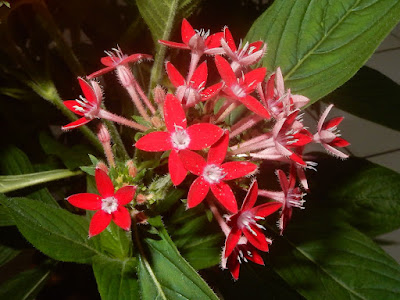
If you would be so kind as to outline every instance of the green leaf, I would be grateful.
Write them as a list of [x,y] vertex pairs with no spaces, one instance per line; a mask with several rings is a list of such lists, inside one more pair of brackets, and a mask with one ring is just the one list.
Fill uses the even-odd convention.
[[400,19],[400,2],[396,0],[338,0],[334,1],[326,0],[304,0],[294,1],[276,0],[270,8],[258,18],[251,28],[246,38],[247,41],[264,40],[268,45],[268,51],[261,63],[273,72],[279,65],[284,75],[286,85],[296,94],[301,94],[311,98],[311,104],[340,86],[353,76],[372,54],[379,44],[397,23]]
[[219,299],[191,266],[184,260],[177,250],[167,233],[159,217],[149,220],[153,228],[145,238],[136,236],[137,241],[141,240],[146,247],[146,251],[140,246],[139,283],[143,300],[150,299]]
[[117,300],[139,299],[139,290],[136,273],[136,267],[137,263],[136,259],[114,260],[101,258],[99,259],[95,259],[93,265],[93,269],[100,295],[102,300],[108,300],[119,299]]
[[88,236],[89,220],[83,217],[75,215],[61,208],[55,208],[33,200],[24,198],[10,198],[8,199],[2,199],[1,203],[6,206],[16,223],[19,230],[28,241],[39,250],[50,257],[57,260],[84,263],[91,263],[93,257],[97,255],[104,256],[99,250],[99,240],[95,237],[89,240]]
[[153,39],[156,46],[156,54],[155,59],[151,73],[150,88],[153,88],[159,81],[161,77],[163,68],[166,50],[166,47],[158,44],[158,39],[169,40],[171,35],[172,30],[175,24],[180,23],[182,18],[189,16],[194,10],[200,0],[166,0],[162,1],[156,0],[135,0],[140,13],[147,24],[152,34]]
[[81,166],[89,164],[88,154],[91,152],[90,148],[84,145],[75,145],[71,147],[68,147],[60,143],[51,137],[47,133],[41,132],[39,136],[41,146],[46,154],[50,155],[54,155],[60,158],[66,167],[71,170],[75,169]]
[[107,253],[109,256],[119,258],[121,259],[130,256],[132,253],[132,241],[130,232],[125,231],[112,222],[99,236],[101,245],[103,252]]
[[400,174],[381,166],[374,164],[363,159],[351,158],[343,162],[338,162],[336,159],[325,156],[319,163],[318,170],[318,174],[313,174],[310,180],[311,187],[315,186],[313,190],[312,196],[317,204],[323,209],[327,209],[338,214],[341,218],[369,236],[374,236],[392,231],[400,227]]
[[42,267],[22,272],[17,275],[11,279],[3,283],[0,287],[0,299],[26,300],[30,299],[34,299],[49,278],[50,272],[47,268]]
[[21,175],[16,175],[0,176],[0,193],[5,193],[28,187],[65,178],[67,178],[83,174],[82,171],[71,171],[67,169],[58,169],[49,171],[33,173]]
[[271,249],[270,259],[274,270],[293,288],[307,299],[393,299],[400,299],[400,266],[376,244],[360,232],[348,225],[342,224],[330,214],[318,215],[310,213],[302,215],[302,222],[298,219],[292,220],[284,236],[275,239]]
[[11,260],[20,253],[20,251],[4,245],[0,245],[0,266],[4,265],[6,263]]
[[400,86],[389,78],[377,71],[368,67],[364,67],[359,70],[355,76],[338,89],[328,95],[322,100],[336,104],[335,106],[352,114],[387,127],[400,131],[400,124],[397,112],[400,111]]
[[[18,148],[11,145],[6,147],[1,151],[0,156],[2,158],[0,161],[0,167],[3,173],[7,175],[19,175],[36,172],[33,167],[26,154]],[[46,188],[43,188],[38,190],[27,195],[25,195],[29,198],[36,199],[50,205],[59,206],[55,200],[50,193]]]

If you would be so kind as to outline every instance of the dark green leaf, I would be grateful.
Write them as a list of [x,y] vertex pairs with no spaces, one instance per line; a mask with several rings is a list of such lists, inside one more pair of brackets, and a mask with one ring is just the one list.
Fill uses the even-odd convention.
[[311,181],[313,193],[311,195],[315,200],[316,204],[323,208],[339,214],[341,218],[348,222],[364,233],[370,236],[374,236],[392,231],[400,227],[400,174],[381,166],[369,162],[363,159],[351,158],[343,162],[339,162],[335,159],[326,156],[319,162],[318,173],[312,174]]
[[117,300],[139,299],[139,290],[136,273],[136,267],[137,263],[135,259],[115,260],[100,258],[94,260],[93,269],[100,295],[103,300],[110,300],[119,299]]
[[273,4],[253,25],[245,39],[252,41],[263,39],[268,45],[268,50],[262,62],[271,72],[280,66],[284,75],[287,86],[296,94],[302,94],[310,98],[313,103],[343,84],[352,77],[371,55],[385,37],[397,23],[400,18],[400,2],[396,0],[320,0],[316,1],[308,0],[294,1],[276,0]]
[[59,169],[55,170],[19,175],[0,176],[0,193],[5,193],[36,185],[57,180],[83,174],[81,171],[71,171],[67,169]]
[[6,263],[15,257],[20,251],[4,245],[0,245],[0,266],[4,265]]
[[34,269],[20,273],[11,279],[3,283],[0,287],[0,299],[26,300],[30,299],[34,299],[48,279],[50,274],[49,270],[43,267]]
[[[2,158],[0,161],[0,167],[3,174],[8,175],[20,175],[30,173],[34,173],[35,171],[33,167],[26,154],[18,148],[14,146],[8,146],[1,151],[0,156]],[[41,201],[50,205],[59,206],[55,200],[46,188],[43,188],[31,193],[27,197]]]
[[107,253],[109,256],[119,258],[121,259],[130,256],[132,252],[132,244],[131,233],[123,230],[112,222],[99,236],[101,245],[103,252]]
[[312,210],[302,214],[301,221],[299,218],[292,220],[284,236],[275,239],[271,249],[270,257],[274,270],[293,288],[307,299],[400,299],[400,266],[378,246],[367,237],[360,232],[348,225],[342,224],[329,213],[316,215]]
[[64,164],[68,169],[73,170],[81,166],[89,164],[88,153],[91,152],[90,148],[84,145],[75,145],[71,147],[68,147],[60,143],[46,133],[42,132],[39,137],[40,139],[40,143],[45,153],[49,155],[54,155],[60,158]]
[[334,104],[339,108],[357,116],[388,127],[396,130],[400,130],[400,124],[397,112],[400,111],[400,86],[384,75],[377,71],[367,67],[363,67],[358,71],[356,75],[342,86],[323,99]]
[[102,256],[98,249],[100,249],[98,237],[90,239],[88,237],[89,222],[86,218],[72,214],[63,209],[52,207],[36,201],[24,198],[11,198],[9,199],[2,199],[1,203],[6,206],[14,219],[18,228],[24,237],[34,246],[45,254],[57,260],[84,263],[91,263],[93,257],[97,255]]
[[[2,205],[0,205],[0,227],[5,226],[11,226],[15,225],[15,223],[13,219],[10,215],[7,209],[7,208]],[[7,197],[2,194],[0,194],[0,201],[6,198]]]
[[159,217],[150,220],[151,225],[155,227],[149,232],[147,237],[141,239],[146,247],[147,252],[145,254],[143,249],[141,249],[139,268],[139,283],[141,291],[142,299],[219,299],[191,266],[184,260],[169,237]]

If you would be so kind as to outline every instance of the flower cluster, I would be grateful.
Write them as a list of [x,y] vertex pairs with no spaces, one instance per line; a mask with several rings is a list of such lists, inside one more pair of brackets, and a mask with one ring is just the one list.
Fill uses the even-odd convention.
[[[194,29],[184,18],[181,29],[182,42],[158,41],[164,46],[190,51],[190,63],[187,70],[180,70],[168,60],[165,64],[166,73],[171,83],[167,91],[159,86],[155,87],[153,99],[149,99],[131,70],[128,64],[151,59],[150,55],[142,54],[124,55],[119,47],[100,60],[104,68],[78,80],[84,96],[78,99],[63,102],[67,107],[83,118],[62,127],[66,130],[82,126],[94,119],[105,119],[130,127],[139,132],[134,147],[142,153],[148,152],[161,162],[154,166],[148,165],[149,170],[163,165],[163,161],[167,162],[169,178],[174,186],[187,187],[187,209],[203,204],[210,209],[226,237],[221,266],[228,269],[236,280],[239,276],[240,264],[249,260],[263,265],[263,259],[259,252],[267,252],[272,240],[265,236],[267,218],[278,218],[279,233],[283,234],[291,218],[293,208],[303,208],[305,194],[309,189],[305,169],[314,168],[315,163],[305,160],[305,147],[312,143],[319,143],[332,155],[343,158],[348,156],[337,149],[350,144],[340,136],[337,128],[343,117],[325,121],[332,105],[323,113],[314,135],[303,123],[301,110],[310,100],[304,96],[292,94],[290,89],[285,89],[282,72],[280,68],[271,73],[264,67],[252,68],[264,57],[267,45],[261,41],[236,45],[230,30],[226,27],[220,32],[210,35],[209,31]],[[122,183],[122,187],[116,192],[108,175],[98,167],[95,174],[99,195],[86,193],[70,196],[67,200],[73,205],[83,209],[98,210],[93,217],[89,231],[90,237],[99,234],[112,220],[125,231],[130,229],[130,216],[137,214],[136,205],[140,205],[144,212],[152,206],[142,207],[152,196],[146,183],[137,181],[137,188],[144,192],[134,198],[136,187]],[[135,121],[114,114],[102,108],[103,92],[95,78],[114,70],[140,116],[136,116]],[[281,188],[278,192],[259,188],[255,178],[259,164],[265,160],[279,161],[280,169],[270,171],[276,173]],[[96,128],[110,168],[114,168],[115,164],[111,140],[106,127],[102,123]],[[203,59],[205,55],[211,56],[219,75],[218,81],[210,84],[208,80],[208,62]],[[239,210],[237,194],[242,189],[248,190]],[[255,207],[258,196],[270,199]],[[240,118],[229,118],[241,107]],[[124,206],[130,203],[131,215]],[[130,159],[129,168],[137,169]],[[128,172],[134,176],[136,172]]]

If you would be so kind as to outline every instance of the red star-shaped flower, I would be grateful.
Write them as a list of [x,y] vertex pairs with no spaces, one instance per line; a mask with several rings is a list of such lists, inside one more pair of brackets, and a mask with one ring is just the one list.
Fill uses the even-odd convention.
[[63,101],[63,104],[70,110],[76,114],[84,117],[77,120],[62,127],[63,130],[67,130],[79,127],[88,123],[94,118],[98,117],[101,110],[102,93],[100,88],[96,82],[93,86],[91,85],[80,77],[78,77],[78,80],[84,96],[83,98],[81,95],[80,99]]
[[314,136],[314,141],[321,144],[329,153],[338,157],[342,158],[346,158],[349,156],[333,147],[345,147],[350,145],[350,143],[344,139],[340,137],[340,132],[337,127],[345,117],[337,117],[325,122],[326,118],[333,106],[331,103],[326,109],[322,115],[318,123],[318,132]]
[[192,77],[188,83],[184,78],[179,72],[173,65],[172,63],[168,62],[166,64],[166,68],[168,76],[172,83],[176,88],[176,95],[183,105],[190,107],[196,104],[201,101],[205,101],[212,98],[218,93],[222,86],[222,82],[215,84],[205,89],[205,85],[207,80],[208,73],[206,61],[198,66],[194,72]]
[[139,54],[134,54],[129,56],[123,53],[119,47],[114,49],[113,47],[114,53],[110,51],[106,51],[107,56],[101,58],[101,63],[106,67],[95,72],[94,72],[86,77],[90,79],[97,77],[114,70],[121,65],[127,65],[128,63],[140,61],[144,59],[152,59],[152,55],[143,54],[137,53]]
[[207,123],[201,123],[192,125],[188,127],[185,113],[179,100],[171,93],[166,96],[164,107],[164,118],[168,132],[152,132],[139,139],[135,145],[138,149],[151,152],[155,152],[171,150],[168,163],[171,179],[174,185],[178,185],[185,179],[187,172],[178,155],[179,152],[186,149],[193,150],[200,150],[210,146],[220,139],[223,133],[222,129],[215,125]]
[[125,230],[129,230],[131,225],[131,218],[129,212],[124,206],[125,205],[132,201],[136,190],[136,186],[124,186],[115,192],[113,184],[110,178],[103,170],[96,168],[95,175],[97,188],[101,196],[90,193],[83,193],[72,195],[66,199],[69,203],[76,207],[88,210],[97,210],[91,221],[89,229],[89,237],[95,236],[103,231],[109,224],[113,220],[115,224]]
[[226,240],[224,256],[225,258],[229,257],[235,248],[243,234],[251,245],[262,251],[268,251],[270,240],[265,237],[261,229],[265,229],[263,226],[257,223],[258,220],[262,220],[269,215],[275,212],[282,207],[282,203],[278,202],[270,202],[254,207],[258,194],[258,186],[257,181],[254,181],[251,186],[244,200],[241,208],[239,212],[229,218],[228,225],[232,228]]
[[195,207],[203,201],[210,189],[219,202],[229,211],[235,213],[237,210],[237,205],[235,197],[230,187],[225,181],[239,178],[247,175],[253,172],[257,169],[257,165],[250,162],[240,161],[227,162],[222,164],[227,151],[229,140],[229,133],[225,133],[221,139],[210,148],[208,155],[207,162],[203,157],[196,153],[184,150],[179,154],[186,169],[192,173],[199,176],[192,184],[189,190],[187,204],[189,208]]
[[170,47],[182,49],[189,49],[193,52],[196,52],[197,55],[208,54],[212,55],[215,54],[221,54],[224,52],[221,46],[221,38],[223,38],[223,34],[222,32],[210,35],[209,36],[209,31],[200,30],[198,31],[194,30],[190,23],[185,19],[183,19],[181,29],[181,34],[183,43],[179,43],[168,41],[163,40],[159,40],[159,43]]
[[221,77],[225,84],[225,86],[222,91],[227,94],[229,98],[239,101],[256,114],[268,119],[270,118],[270,115],[266,109],[257,99],[250,95],[255,89],[259,83],[263,81],[266,74],[266,68],[258,68],[249,72],[245,74],[240,78],[237,77],[228,61],[222,57],[217,55],[215,58],[216,65]]
[[260,265],[264,265],[264,262],[261,256],[255,247],[248,243],[247,239],[244,237],[242,237],[232,252],[227,258],[223,257],[222,259],[221,266],[224,269],[228,268],[232,275],[235,280],[238,280],[239,276],[240,269],[240,265],[244,262],[248,262],[248,260]]

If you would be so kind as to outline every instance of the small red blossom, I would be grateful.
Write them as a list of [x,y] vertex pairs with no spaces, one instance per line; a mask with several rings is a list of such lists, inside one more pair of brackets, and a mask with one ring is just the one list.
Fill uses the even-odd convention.
[[159,40],[159,43],[173,48],[184,49],[189,49],[193,52],[200,56],[204,54],[214,55],[215,54],[221,54],[225,51],[221,47],[221,39],[224,37],[222,32],[210,35],[209,31],[199,30],[194,30],[190,23],[185,19],[183,19],[181,29],[181,34],[183,43],[171,42],[172,41]]
[[257,99],[250,95],[255,89],[259,83],[263,81],[266,74],[266,68],[258,68],[251,71],[245,74],[241,78],[237,78],[237,77],[228,61],[222,57],[217,55],[215,58],[216,65],[221,77],[225,84],[223,91],[230,98],[238,101],[245,105],[248,109],[262,117],[269,119],[270,115],[266,109]]
[[123,206],[132,201],[136,190],[136,186],[124,186],[115,192],[113,184],[107,173],[96,167],[95,177],[97,188],[101,196],[90,193],[83,193],[72,195],[66,199],[69,203],[76,207],[88,210],[97,210],[90,223],[89,232],[89,237],[92,237],[102,232],[110,223],[112,219],[115,224],[125,230],[129,230],[131,225],[131,218],[128,210]]
[[186,149],[193,150],[200,150],[210,146],[220,139],[223,133],[222,129],[215,125],[207,123],[201,123],[192,125],[188,127],[185,113],[179,100],[173,94],[168,94],[165,99],[164,110],[164,116],[167,132],[152,132],[139,139],[135,145],[135,147],[141,150],[153,152],[172,150],[170,154],[168,164],[172,182],[178,186],[186,177],[187,171],[178,155],[179,152]]
[[70,110],[76,114],[84,117],[77,120],[62,127],[63,130],[67,130],[79,127],[86,124],[95,118],[98,118],[101,107],[100,107],[102,100],[102,92],[99,86],[96,81],[91,81],[91,85],[80,77],[78,77],[78,80],[83,93],[84,97],[80,96],[80,99],[63,101],[63,104]]
[[340,137],[340,131],[336,128],[342,121],[345,117],[337,117],[325,122],[326,118],[333,106],[331,103],[326,109],[322,115],[318,123],[318,132],[314,136],[314,141],[321,144],[329,153],[336,156],[344,159],[349,157],[348,155],[343,153],[335,148],[333,147],[345,147],[351,145],[348,141]]
[[243,202],[241,209],[235,214],[229,217],[228,224],[231,228],[231,230],[226,240],[224,255],[225,258],[229,257],[234,250],[243,235],[245,236],[249,243],[258,249],[265,252],[269,250],[270,239],[266,238],[261,229],[265,229],[263,226],[257,223],[258,220],[263,220],[268,216],[275,212],[282,207],[282,203],[278,202],[270,202],[254,207],[258,194],[258,186],[257,181],[254,181],[251,186]]
[[87,76],[88,80],[94,78],[115,70],[118,66],[125,65],[132,62],[134,63],[145,59],[149,60],[152,59],[152,55],[143,54],[137,53],[139,54],[133,54],[129,56],[123,53],[119,47],[117,48],[113,48],[114,52],[109,51],[105,51],[107,56],[101,58],[101,63],[106,67],[95,72]]
[[261,41],[257,41],[252,43],[246,43],[242,48],[242,42],[240,42],[239,47],[236,47],[235,42],[229,29],[226,26],[224,29],[224,37],[221,41],[221,45],[225,51],[225,53],[232,61],[231,66],[234,71],[235,72],[255,63],[256,63],[261,59],[265,52],[266,48],[266,44]]
[[191,107],[201,101],[205,101],[214,97],[219,92],[222,87],[223,83],[221,82],[213,85],[205,89],[208,73],[207,66],[206,62],[201,63],[196,69],[188,83],[184,78],[179,72],[173,65],[172,63],[168,62],[166,64],[166,68],[169,79],[176,88],[176,95],[183,105],[187,107]]
[[239,276],[240,269],[240,265],[245,262],[251,261],[255,263],[260,265],[264,265],[264,262],[261,256],[255,247],[248,243],[247,239],[245,237],[241,237],[241,238],[230,255],[226,258],[222,256],[221,267],[224,269],[228,268],[232,276],[236,280],[238,280]]
[[253,172],[257,169],[257,165],[250,162],[238,161],[227,162],[222,164],[225,158],[229,141],[229,133],[225,133],[220,140],[211,147],[209,151],[207,161],[203,157],[196,153],[190,151],[184,150],[179,153],[185,168],[195,175],[199,176],[192,184],[189,190],[187,204],[189,208],[195,207],[203,201],[210,189],[219,202],[229,211],[234,213],[237,212],[237,204],[236,199],[230,187],[225,181],[239,178],[247,175]]

